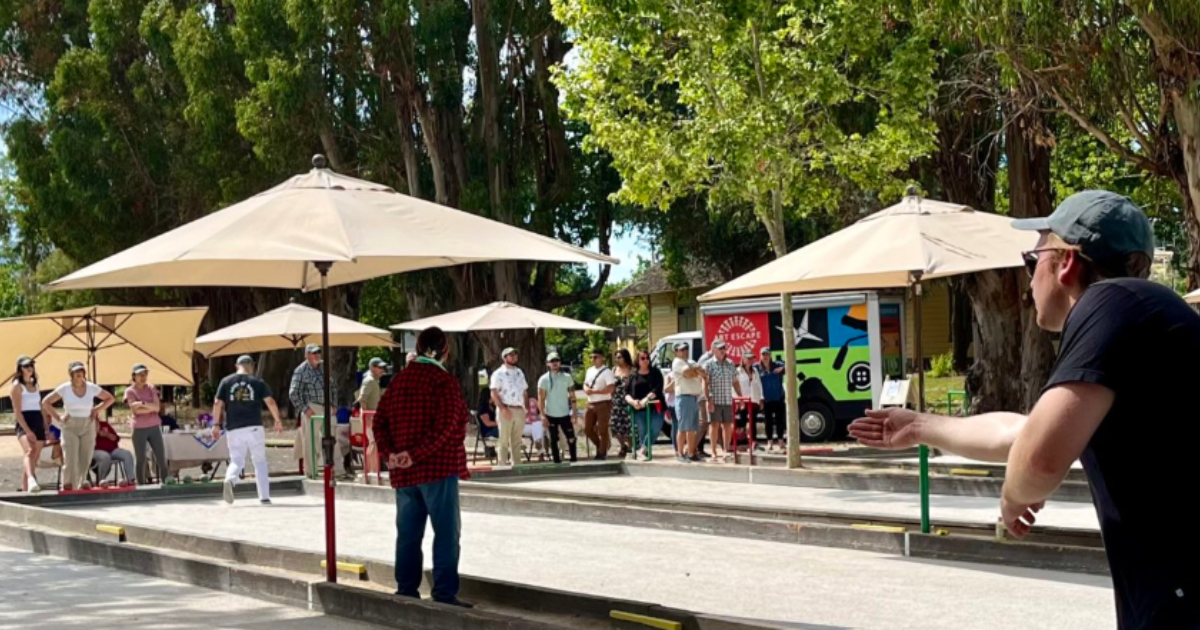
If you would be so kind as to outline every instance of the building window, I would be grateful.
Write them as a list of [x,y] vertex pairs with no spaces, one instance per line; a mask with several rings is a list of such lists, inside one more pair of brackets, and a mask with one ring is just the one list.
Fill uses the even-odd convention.
[[677,309],[677,323],[679,332],[688,332],[697,330],[697,315],[695,306],[684,306]]

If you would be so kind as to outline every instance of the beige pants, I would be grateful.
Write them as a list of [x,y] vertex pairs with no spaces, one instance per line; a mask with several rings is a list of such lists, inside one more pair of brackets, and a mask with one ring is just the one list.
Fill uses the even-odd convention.
[[497,465],[520,465],[522,453],[522,439],[524,431],[526,411],[522,406],[508,407],[509,413],[509,419],[505,419],[502,413],[497,412],[497,421],[500,431]]
[[77,418],[65,417],[61,428],[63,456],[65,462],[62,483],[74,489],[82,489],[92,462],[97,432],[96,423],[89,417],[81,419]]

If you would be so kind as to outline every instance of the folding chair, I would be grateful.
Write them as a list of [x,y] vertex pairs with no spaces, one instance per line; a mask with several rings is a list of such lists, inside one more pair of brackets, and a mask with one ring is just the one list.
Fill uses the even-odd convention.
[[[499,435],[498,428],[486,427],[475,411],[471,413],[475,424],[475,441],[472,452],[472,464],[476,463],[479,457],[481,445],[484,449],[483,453],[486,458],[494,464],[498,461],[496,455],[488,457],[487,452],[489,439],[493,441],[493,450],[495,441],[498,440]],[[489,428],[496,433],[492,434],[488,430]]]

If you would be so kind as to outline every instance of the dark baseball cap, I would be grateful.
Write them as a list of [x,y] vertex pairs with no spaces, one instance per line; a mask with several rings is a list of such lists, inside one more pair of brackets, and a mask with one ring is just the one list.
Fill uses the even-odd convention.
[[1099,263],[1118,261],[1131,254],[1140,252],[1152,259],[1154,254],[1154,239],[1152,227],[1144,212],[1129,198],[1108,191],[1090,190],[1077,193],[1064,200],[1050,216],[1015,220],[1011,225],[1017,230],[1051,232],[1068,244],[1078,247],[1087,258]]
[[308,354],[321,354],[322,350],[321,346],[317,344],[307,344],[305,352]]
[[145,364],[141,363],[137,363],[132,366],[131,374],[137,374],[145,372],[148,372],[148,368]]
[[237,358],[235,363],[238,365],[253,365],[254,361],[252,356],[243,354],[245,355],[241,355]]
[[23,367],[36,365],[34,359],[26,355],[22,355],[17,361],[18,367]]

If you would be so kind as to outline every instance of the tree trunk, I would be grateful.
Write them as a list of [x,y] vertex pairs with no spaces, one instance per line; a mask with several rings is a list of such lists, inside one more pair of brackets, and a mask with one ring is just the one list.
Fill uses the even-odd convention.
[[1180,149],[1182,154],[1183,172],[1176,177],[1186,209],[1188,238],[1190,255],[1186,263],[1186,269],[1188,276],[1188,291],[1193,291],[1200,287],[1200,232],[1197,228],[1200,219],[1200,189],[1200,98],[1176,91],[1172,96],[1172,106],[1180,136]]
[[949,284],[951,341],[952,345],[953,369],[956,374],[964,374],[970,367],[969,351],[973,340],[974,330],[974,324],[971,313],[971,305],[969,296],[963,288],[961,282],[956,281],[952,278]]
[[1020,304],[1020,293],[1012,270],[990,270],[969,275],[964,278],[964,284],[971,300],[978,338],[974,362],[967,376],[967,389],[971,394],[971,413],[984,413],[992,411],[1018,409],[1021,403],[1021,381],[1013,376],[1020,373],[1020,344],[1014,342],[1021,337],[1022,310]]
[[[1009,176],[1010,214],[1015,218],[1047,216],[1054,210],[1050,168],[1051,154],[1045,122],[1040,113],[1033,107],[1015,107],[1006,138],[1006,154]],[[1028,287],[1028,279],[1024,271],[1012,271],[1021,295],[1020,405],[1012,409],[1027,413],[1036,403],[1055,363],[1055,354],[1050,335],[1037,326],[1036,313]]]

